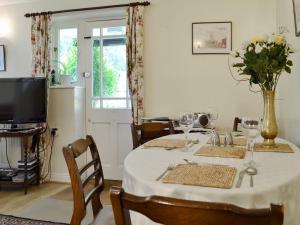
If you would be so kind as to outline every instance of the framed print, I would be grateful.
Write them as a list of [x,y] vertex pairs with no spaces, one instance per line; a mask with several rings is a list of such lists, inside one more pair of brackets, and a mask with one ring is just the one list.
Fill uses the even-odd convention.
[[300,36],[300,0],[293,0],[293,8],[294,14],[295,30],[296,36]]
[[0,45],[0,71],[6,71],[6,67],[5,56],[5,49],[4,45]]
[[192,23],[192,54],[229,54],[232,49],[232,22],[201,22],[197,23]]

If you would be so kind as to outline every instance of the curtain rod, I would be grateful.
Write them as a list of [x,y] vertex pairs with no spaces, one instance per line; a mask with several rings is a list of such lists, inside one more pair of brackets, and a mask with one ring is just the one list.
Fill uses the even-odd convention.
[[64,10],[54,11],[43,12],[31,13],[26,13],[24,16],[28,18],[29,17],[31,17],[39,15],[56,14],[72,12],[85,11],[102,9],[115,8],[125,7],[129,7],[141,5],[146,6],[150,5],[150,2],[146,1],[144,2],[134,2],[127,4],[112,5],[95,7],[81,8]]

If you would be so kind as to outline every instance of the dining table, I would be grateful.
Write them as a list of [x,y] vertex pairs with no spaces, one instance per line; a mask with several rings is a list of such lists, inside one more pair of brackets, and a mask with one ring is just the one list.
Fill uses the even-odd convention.
[[[123,186],[124,190],[129,193],[140,196],[146,196],[157,195],[189,200],[209,202],[226,203],[249,209],[269,208],[271,204],[279,204],[284,206],[284,225],[300,225],[300,152],[297,146],[283,139],[276,138],[276,143],[287,143],[292,149],[294,153],[264,152],[254,152],[254,159],[258,173],[253,178],[253,187],[250,186],[250,176],[246,174],[240,187],[236,187],[240,172],[245,169],[245,163],[250,160],[251,154],[247,150],[245,158],[228,158],[199,156],[194,154],[203,146],[207,145],[210,137],[206,134],[196,133],[189,133],[188,138],[196,141],[189,145],[189,149],[168,149],[161,147],[146,147],[142,145],[130,152],[125,159],[124,163]],[[156,179],[171,165],[177,165],[186,163],[191,162],[201,165],[226,165],[236,168],[236,174],[231,188],[218,188],[178,184],[165,183]],[[135,212],[131,212],[132,225],[152,225],[157,224],[144,216]],[[184,134],[176,134],[162,137],[159,139],[184,139]],[[261,142],[264,140],[260,137],[254,141]]]

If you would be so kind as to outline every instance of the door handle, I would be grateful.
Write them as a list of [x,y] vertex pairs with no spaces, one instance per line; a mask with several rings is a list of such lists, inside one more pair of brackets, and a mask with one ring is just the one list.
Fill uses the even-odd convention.
[[89,72],[83,72],[82,75],[84,78],[90,78],[91,77],[91,73]]

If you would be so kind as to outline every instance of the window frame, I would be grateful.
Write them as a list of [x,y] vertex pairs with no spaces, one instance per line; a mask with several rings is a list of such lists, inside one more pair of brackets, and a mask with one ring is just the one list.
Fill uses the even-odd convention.
[[78,22],[55,22],[54,24],[52,33],[54,38],[52,40],[53,46],[52,55],[52,69],[54,69],[59,77],[62,76],[66,75],[64,74],[60,74],[59,71],[59,66],[60,48],[60,30],[67,29],[76,29],[77,31],[77,74],[75,82],[81,81],[80,80],[80,76],[79,53],[79,42],[80,28]]
[[[131,99],[129,93],[129,85],[128,81],[127,76],[126,76],[126,97],[113,97],[105,96],[103,93],[104,89],[103,88],[103,63],[100,64],[100,96],[94,96],[94,80],[93,73],[94,75],[93,66],[92,69],[91,75],[92,83],[92,88],[91,93],[92,91],[91,100],[92,108],[95,109],[107,110],[118,109],[131,109]],[[106,24],[100,25],[97,27],[93,27],[92,32],[91,42],[93,46],[94,42],[95,41],[99,41],[100,45],[100,59],[102,63],[103,59],[103,41],[109,39],[116,39],[120,38],[125,39],[125,43],[127,38],[126,33],[121,35],[103,35],[103,30],[104,28],[115,27],[126,27],[125,21],[121,21],[120,23]],[[105,107],[103,102],[106,100],[125,100],[126,102],[126,107],[119,108],[119,107],[114,108],[114,107],[109,108]],[[93,34],[93,30],[95,29],[100,29],[100,36],[94,36]],[[100,107],[94,107],[94,102],[96,101],[100,101]],[[92,51],[90,54],[92,58],[92,62],[94,62],[93,53],[93,47],[91,49]],[[127,75],[127,64],[126,66],[126,75]]]

